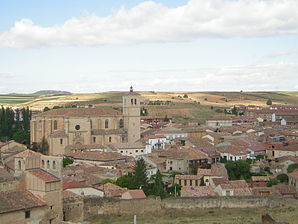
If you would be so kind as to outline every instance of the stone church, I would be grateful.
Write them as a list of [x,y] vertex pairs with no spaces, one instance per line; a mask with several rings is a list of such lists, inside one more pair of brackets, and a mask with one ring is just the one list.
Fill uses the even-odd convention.
[[123,108],[122,112],[108,107],[86,108],[69,108],[55,109],[35,115],[31,121],[31,142],[36,143],[41,141],[43,137],[46,139],[49,145],[49,155],[64,155],[66,146],[79,145],[93,145],[91,144],[104,145],[118,143],[133,143],[140,139],[140,95],[132,90],[134,89],[131,87],[129,92],[123,95]]

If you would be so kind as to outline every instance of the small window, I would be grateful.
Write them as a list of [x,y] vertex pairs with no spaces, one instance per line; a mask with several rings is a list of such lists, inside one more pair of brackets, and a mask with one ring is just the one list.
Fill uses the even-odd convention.
[[144,150],[141,150],[142,153]]
[[45,166],[45,162],[46,161],[42,160],[42,168],[46,167]]
[[137,99],[134,100],[136,106],[137,103]]
[[21,161],[19,159],[18,164],[18,169],[21,170],[22,168]]
[[195,186],[198,186],[198,180],[195,180]]
[[93,143],[97,142],[96,141],[96,137],[93,137]]
[[119,128],[124,128],[124,123],[123,119],[120,119],[119,122]]
[[187,186],[187,180],[184,180],[184,186]]
[[47,169],[51,168],[50,167],[50,162],[51,161],[47,160]]
[[138,150],[136,150],[136,153],[138,153]]
[[179,185],[181,185],[181,180],[179,178]]
[[53,161],[53,169],[56,169],[56,161]]
[[25,213],[25,217],[26,219],[31,217],[30,210],[26,210]]
[[120,153],[123,153],[123,151],[120,151]]
[[54,120],[54,130],[57,130],[58,128],[58,124],[57,120]]
[[90,120],[90,126],[92,130],[92,120]]
[[133,106],[133,99],[131,99],[131,103]]
[[190,186],[192,186],[192,180],[190,180]]
[[63,142],[63,139],[60,139],[60,143],[62,146]]
[[75,128],[76,130],[80,130],[80,125],[76,125]]
[[107,120],[105,120],[105,127],[106,129],[109,128],[109,121]]
[[109,142],[112,142],[112,137],[109,137]]

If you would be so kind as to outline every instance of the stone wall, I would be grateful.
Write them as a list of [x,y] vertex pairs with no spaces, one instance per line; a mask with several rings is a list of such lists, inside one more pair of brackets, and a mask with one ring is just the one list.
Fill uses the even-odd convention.
[[131,215],[149,213],[155,213],[162,210],[173,209],[189,210],[189,209],[228,208],[247,208],[270,207],[278,207],[286,205],[294,206],[298,206],[298,202],[296,199],[292,199],[268,197],[255,197],[250,196],[246,197],[214,197],[192,198],[173,198],[162,200],[158,198],[150,197],[145,199],[125,200],[110,198],[91,197],[82,199],[70,200],[64,200],[64,213],[65,221],[81,221],[90,217],[98,215],[116,215],[120,214],[127,215]]

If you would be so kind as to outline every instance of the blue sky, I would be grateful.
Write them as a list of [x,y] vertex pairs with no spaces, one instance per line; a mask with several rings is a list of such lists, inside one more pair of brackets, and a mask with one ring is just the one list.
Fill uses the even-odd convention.
[[188,0],[146,1],[126,0],[100,1],[82,0],[20,1],[14,0],[8,1],[0,0],[0,93],[9,93],[13,92],[28,93],[43,89],[67,90],[73,92],[95,92],[121,90],[127,90],[132,83],[136,90],[176,91],[232,91],[277,90],[298,91],[298,15],[297,17],[298,1],[292,0],[250,0]]

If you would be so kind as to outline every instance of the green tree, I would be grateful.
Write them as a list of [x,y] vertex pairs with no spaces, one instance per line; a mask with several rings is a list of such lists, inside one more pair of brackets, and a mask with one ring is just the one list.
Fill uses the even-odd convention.
[[272,105],[272,100],[270,99],[268,99],[266,103],[268,105]]
[[172,185],[173,186],[167,188],[166,190],[167,192],[167,196],[172,196],[172,197],[176,196],[180,196],[181,194],[181,187],[182,189],[181,185],[177,184],[176,184]]
[[165,198],[167,194],[166,190],[165,192],[165,187],[163,182],[162,180],[162,176],[159,170],[158,170],[155,176],[154,181],[153,187],[152,190],[152,194],[156,196],[160,196],[161,198]]
[[251,177],[250,169],[250,165],[249,161],[241,160],[237,160],[239,161],[227,161],[227,164],[226,162],[225,167],[227,170],[229,177],[230,180],[241,180],[239,179],[249,180]]
[[120,177],[116,180],[116,185],[117,185],[124,188],[133,189],[134,187],[134,182],[132,173],[129,173]]
[[17,142],[23,144],[27,144],[28,134],[28,133],[23,130],[19,130],[17,131],[13,134],[12,139]]
[[294,172],[297,168],[298,170],[298,164],[292,164],[288,166],[287,172],[290,173]]
[[279,183],[288,183],[289,179],[288,175],[286,174],[280,174],[275,178],[277,179]]
[[231,111],[232,114],[237,115],[238,115],[238,112],[236,107],[234,106]]
[[44,107],[43,112],[49,111],[51,109],[48,107]]
[[44,136],[41,141],[41,143],[40,141],[37,145],[37,151],[45,155],[48,155],[49,151],[49,146],[47,141]]
[[115,180],[109,179],[105,179],[101,181],[101,184],[111,183],[115,184],[117,182]]
[[188,95],[186,94],[184,94],[183,98],[188,98]]
[[144,189],[144,192],[147,188],[147,174],[146,165],[144,159],[140,158],[142,159],[137,160],[134,169],[133,174],[134,188],[140,188]]
[[272,179],[267,183],[267,187],[272,187],[273,185],[277,185],[278,184],[278,180],[275,178],[273,179]]
[[68,165],[73,164],[74,160],[70,158],[66,157],[64,157],[63,160],[63,167],[66,167]]

